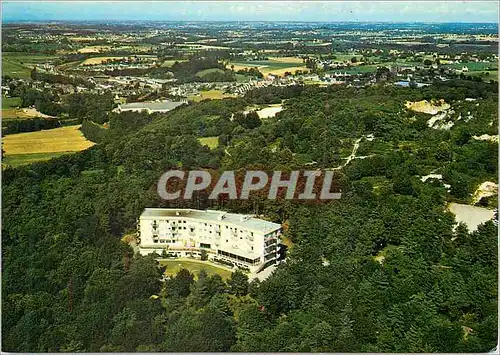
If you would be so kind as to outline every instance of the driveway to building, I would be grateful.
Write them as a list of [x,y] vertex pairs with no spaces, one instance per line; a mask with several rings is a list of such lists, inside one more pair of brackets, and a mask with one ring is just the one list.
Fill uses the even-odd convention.
[[277,269],[277,264],[273,264],[265,268],[265,269],[260,272],[256,274],[251,274],[249,278],[249,281],[252,281],[254,279],[258,279],[259,281],[263,281],[269,277],[272,273],[273,271]]

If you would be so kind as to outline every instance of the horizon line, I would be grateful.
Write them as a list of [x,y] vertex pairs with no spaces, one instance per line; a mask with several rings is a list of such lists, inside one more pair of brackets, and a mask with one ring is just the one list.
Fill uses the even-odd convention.
[[340,20],[334,21],[291,20],[156,20],[144,19],[140,20],[134,19],[112,19],[108,20],[104,19],[70,19],[54,20],[32,19],[28,20],[16,19],[1,19],[2,23],[30,22],[47,23],[62,22],[60,23],[77,22],[149,22],[162,23],[166,22],[205,23],[217,22],[234,23],[250,22],[257,23],[334,23],[383,23],[406,24],[494,24],[498,26],[499,22],[477,22],[455,21],[444,21],[440,22],[432,21],[394,21],[384,20],[362,21],[348,20],[344,21]]

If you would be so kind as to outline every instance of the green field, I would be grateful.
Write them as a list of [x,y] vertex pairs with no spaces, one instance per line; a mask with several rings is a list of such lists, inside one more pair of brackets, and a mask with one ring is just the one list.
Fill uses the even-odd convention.
[[164,67],[172,67],[175,63],[176,62],[184,62],[188,61],[185,59],[178,59],[176,60],[165,60],[162,64],[161,66]]
[[488,82],[491,80],[499,81],[499,76],[498,71],[476,71],[474,72],[470,72],[469,75],[474,76],[479,76],[484,80],[482,81]]
[[305,67],[305,64],[301,63],[287,63],[275,61],[267,60],[263,60],[261,61],[253,61],[231,62],[230,65],[232,64],[236,66],[249,67],[261,67],[265,66],[266,68],[273,69],[281,69],[293,67]]
[[337,69],[332,69],[327,73],[333,73],[337,72],[351,74],[356,74],[371,73],[376,72],[377,68],[380,65],[361,65],[363,66],[358,66],[349,68]]
[[73,69],[79,66],[83,61],[84,60],[82,60],[78,61],[68,62],[57,66],[58,69],[61,70],[68,70]]
[[165,274],[170,276],[176,274],[180,269],[184,268],[188,270],[196,276],[194,277],[198,277],[200,271],[203,269],[207,272],[208,275],[219,274],[223,279],[227,279],[231,276],[232,272],[228,270],[220,268],[208,262],[197,261],[175,260],[163,260],[159,262],[161,266],[166,266]]
[[2,61],[2,75],[18,78],[30,78],[31,71],[32,70],[27,67],[16,62],[11,61],[3,58]]
[[22,109],[18,109],[21,103],[21,99],[18,97],[1,97],[2,105],[2,111],[1,118],[5,121],[11,119],[28,119],[34,117],[31,113],[26,112]]
[[12,77],[23,78],[29,78],[31,71],[35,65],[50,62],[53,60],[58,58],[57,56],[39,55],[22,53],[10,52],[2,53],[2,75],[7,75]]
[[245,82],[249,82],[250,81],[250,77],[242,74],[235,74],[236,80],[239,83]]
[[208,146],[211,149],[217,148],[219,144],[219,140],[218,136],[213,136],[215,137],[206,137],[198,138],[200,144]]
[[51,55],[35,54],[29,54],[17,52],[6,52],[2,54],[2,59],[5,60],[20,62],[20,64],[31,63],[44,63],[52,61],[58,58],[58,56]]
[[4,150],[4,157],[2,162],[2,166],[8,165],[15,166],[32,163],[36,161],[43,161],[66,154],[83,150],[95,145],[85,138],[79,129],[80,125],[73,125],[52,129],[14,134],[9,134],[2,138],[2,147]]
[[25,154],[21,154],[6,156],[2,159],[2,166],[7,166],[16,167],[22,165],[28,164],[41,161],[46,161],[66,154],[70,154],[73,152],[56,152],[52,153],[39,153]]
[[[353,54],[348,54],[334,53],[333,55],[337,58],[333,60],[336,61],[352,61],[350,60],[354,57],[356,57],[359,62],[363,56],[358,54],[359,55]],[[369,58],[372,59],[372,57]]]
[[209,68],[211,69],[206,69],[198,72],[197,71],[196,76],[201,78],[209,74],[214,73],[219,73],[223,74],[224,72],[223,70],[216,68]]
[[1,99],[2,105],[2,109],[9,109],[17,107],[21,104],[21,99],[18,97],[2,97]]
[[463,69],[461,68],[466,67],[471,71],[483,71],[489,69],[489,70],[494,69],[498,69],[498,64],[494,62],[486,62],[488,63],[480,62],[469,62],[465,63],[457,63],[442,65],[446,67],[454,69]]

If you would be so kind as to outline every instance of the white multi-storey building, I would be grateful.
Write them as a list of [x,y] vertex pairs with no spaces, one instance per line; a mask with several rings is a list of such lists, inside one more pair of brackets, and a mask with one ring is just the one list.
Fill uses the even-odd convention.
[[247,268],[252,272],[257,272],[274,263],[278,256],[278,245],[282,229],[281,225],[256,218],[249,215],[234,214],[221,211],[205,210],[146,208],[139,218],[137,229],[137,239],[140,253],[143,255],[155,252],[161,255],[164,251],[173,256],[182,257],[189,256],[200,257],[202,249],[208,253],[208,260],[229,262],[238,267]]

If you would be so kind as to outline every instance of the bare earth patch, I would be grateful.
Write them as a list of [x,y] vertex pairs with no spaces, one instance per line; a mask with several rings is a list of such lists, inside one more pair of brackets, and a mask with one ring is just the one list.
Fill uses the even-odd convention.
[[496,183],[489,181],[485,181],[478,187],[474,194],[473,200],[473,204],[478,202],[484,197],[494,196],[494,195],[498,194],[498,186]]
[[485,222],[494,218],[494,210],[489,209],[480,207],[472,206],[464,204],[450,203],[448,208],[456,217],[456,221],[465,223],[470,231],[475,231],[479,225]]
[[405,104],[406,108],[413,111],[425,113],[435,115],[441,112],[448,110],[451,106],[442,99],[440,100],[433,100],[429,101],[425,100],[414,102],[407,101]]

